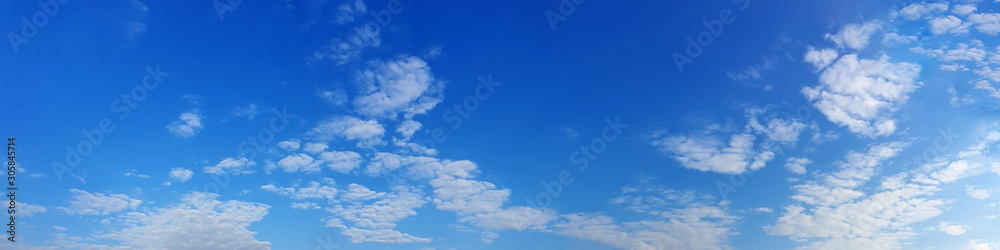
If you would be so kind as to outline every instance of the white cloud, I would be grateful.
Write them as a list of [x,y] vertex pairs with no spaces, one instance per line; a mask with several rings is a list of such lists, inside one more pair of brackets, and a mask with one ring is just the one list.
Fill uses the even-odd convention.
[[930,178],[931,177],[941,182],[946,184],[962,178],[970,176],[972,174],[971,170],[978,168],[979,164],[977,163],[970,163],[965,160],[960,160],[951,163],[944,167],[930,174]]
[[130,14],[130,20],[125,21],[126,35],[128,39],[133,39],[147,31],[147,28],[143,21],[146,17],[148,13],[148,7],[143,3],[137,0],[133,0],[129,3],[133,6],[133,10]]
[[977,10],[976,6],[972,4],[967,4],[963,5],[955,5],[952,9],[952,13],[962,16],[968,15],[971,14]]
[[986,242],[982,240],[970,239],[969,244],[967,249],[972,250],[1000,250],[1000,242]]
[[[550,227],[557,234],[601,242],[622,249],[729,249],[728,238],[738,217],[729,214],[725,201],[719,203],[712,195],[700,194],[692,190],[674,190],[655,183],[653,178],[643,178],[636,183],[623,188],[619,196],[610,200],[611,204],[622,205],[629,210],[653,216],[656,218],[629,222],[617,222],[611,217],[599,214],[580,213],[564,215]],[[765,212],[770,209],[758,208],[757,211]]]
[[99,237],[121,241],[129,247],[147,249],[217,249],[221,246],[236,249],[270,249],[271,243],[254,239],[255,232],[246,229],[251,223],[259,221],[268,213],[269,205],[239,201],[217,201],[217,194],[197,193],[189,193],[182,198],[182,203],[170,208],[163,208],[144,213],[134,212],[121,216],[116,224],[124,227]]
[[256,172],[256,171],[248,169],[253,166],[256,166],[256,162],[250,160],[244,157],[240,158],[234,158],[230,157],[224,159],[217,164],[213,166],[207,166],[203,168],[203,172],[211,174],[221,174],[224,172],[228,172],[235,175],[251,174]]
[[996,13],[978,13],[976,14],[972,14],[968,16],[968,20],[976,25],[975,28],[980,32],[985,34],[994,35],[994,36],[1000,33],[1000,14]]
[[185,182],[190,179],[193,175],[193,171],[189,169],[181,168],[172,168],[169,174],[169,177],[173,179],[182,183]]
[[[860,187],[877,172],[876,166],[897,155],[909,143],[895,142],[871,146],[866,152],[849,152],[844,160],[833,164],[838,167],[834,172],[817,175],[818,180],[794,186],[795,194],[790,198],[812,206],[812,209],[796,204],[786,206],[777,224],[765,226],[765,231],[773,235],[786,235],[795,238],[831,238],[836,244],[836,239],[851,236],[868,238],[883,232],[886,228],[900,229],[906,225],[933,217],[941,213],[940,206],[946,202],[939,200],[930,200],[916,197],[930,194],[938,189],[934,187],[905,183],[906,174],[901,174],[885,179],[880,186],[880,191],[867,196],[862,192],[854,189]],[[887,211],[906,211],[901,213]]]
[[954,16],[946,16],[942,17],[938,17],[931,20],[930,23],[931,32],[936,35],[948,33],[959,34],[964,34],[968,33],[968,28],[970,25],[970,23],[965,23],[960,19]]
[[427,63],[419,58],[410,56],[388,61],[378,60],[371,62],[371,66],[358,72],[358,78],[359,96],[355,97],[352,102],[357,113],[368,117],[396,119],[398,113],[403,113],[406,119],[411,119],[414,115],[424,114],[443,100],[444,82],[434,78]]
[[[369,242],[394,243],[425,242],[430,242],[430,238],[421,238],[394,230],[397,221],[417,214],[415,210],[423,206],[428,201],[418,189],[402,185],[392,187],[393,192],[379,195],[377,199],[368,204],[359,203],[360,199],[354,199],[350,202],[326,210],[337,217],[327,221],[327,227],[341,228],[352,243]],[[355,184],[354,189],[367,189],[362,186]],[[351,222],[351,226],[344,225],[344,221]]]
[[939,225],[938,230],[946,234],[955,236],[964,234],[967,230],[969,226],[955,224],[952,222],[945,222],[941,221]]
[[299,203],[292,203],[291,207],[294,209],[300,209],[304,210],[313,209],[322,209],[316,203],[308,202],[303,202]]
[[321,141],[329,141],[336,138],[343,138],[349,140],[358,140],[358,147],[370,147],[385,144],[381,139],[385,131],[384,127],[375,120],[362,120],[358,118],[349,116],[341,116],[328,119],[321,122],[307,133],[315,139]]
[[763,167],[766,162],[773,158],[773,153],[768,151],[756,153],[753,148],[755,137],[749,134],[735,134],[730,137],[728,143],[724,142],[713,136],[693,134],[689,135],[671,136],[663,138],[653,138],[650,144],[664,152],[672,154],[674,159],[681,163],[685,168],[728,174],[738,174]]
[[23,202],[16,202],[16,215],[27,217],[35,215],[33,214],[46,213],[48,210],[44,206],[25,203]]
[[845,46],[852,49],[860,50],[867,46],[871,35],[878,31],[882,28],[881,24],[877,22],[866,22],[868,23],[856,24],[846,24],[841,31],[834,35],[826,34],[826,37],[841,47]]
[[198,110],[194,108],[194,110],[187,112],[182,113],[179,117],[180,121],[175,121],[170,123],[167,127],[169,131],[179,137],[188,138],[192,137],[203,129],[201,122],[202,117],[198,114]]
[[320,199],[330,201],[334,201],[340,191],[334,186],[332,179],[327,179],[322,183],[315,181],[309,181],[306,186],[302,187],[296,184],[291,187],[277,187],[271,184],[262,186],[259,189],[300,200],[309,199]]
[[896,125],[892,115],[908,98],[908,94],[919,88],[922,83],[916,81],[921,66],[910,63],[889,63],[887,55],[875,60],[859,59],[854,53],[842,57],[821,73],[818,86],[812,87],[806,87],[801,90],[805,95],[830,121],[842,126],[846,126],[851,132],[872,138],[892,134],[896,129]]
[[335,106],[340,106],[347,102],[348,96],[345,90],[341,89],[338,89],[333,91],[325,90],[318,90],[317,95],[324,101]]
[[772,213],[774,212],[773,209],[766,207],[758,207],[753,209],[753,211],[757,212],[766,213]]
[[343,173],[348,173],[353,170],[359,168],[362,161],[360,154],[349,151],[334,151],[332,152],[324,152],[319,155],[317,159],[325,164],[332,171]]
[[733,72],[727,72],[726,74],[731,80],[741,82],[745,82],[749,80],[753,80],[760,79],[763,75],[769,71],[773,70],[775,67],[775,63],[773,58],[765,57],[761,63],[749,66],[741,71]]
[[71,201],[69,201],[69,207],[60,207],[56,208],[67,214],[74,215],[106,215],[126,209],[134,209],[143,202],[123,194],[114,194],[92,193],[76,189],[69,189],[73,196]]
[[299,149],[300,147],[300,141],[298,140],[293,139],[293,140],[282,141],[277,143],[278,147],[290,151],[294,151]]
[[235,109],[233,115],[237,117],[247,117],[249,121],[250,120],[253,120],[257,114],[259,114],[260,111],[256,104],[251,103],[246,107],[239,107]]
[[798,141],[799,136],[807,126],[803,123],[796,119],[782,119],[774,118],[766,119],[767,121],[766,125],[759,122],[756,115],[762,114],[765,110],[757,108],[748,108],[746,111],[748,119],[747,127],[748,127],[759,133],[763,133],[767,135],[767,139],[774,141],[792,143]]
[[286,172],[291,173],[300,171],[306,173],[318,173],[320,170],[319,166],[320,162],[315,162],[311,156],[301,153],[288,156],[284,158],[277,162],[277,166],[284,170]]
[[805,158],[790,157],[786,162],[785,167],[788,171],[797,174],[805,174],[807,171],[805,166],[812,163],[811,159]]
[[983,200],[988,198],[991,197],[991,193],[986,189],[981,189],[971,186],[967,186],[966,192],[968,196],[974,199]]
[[354,21],[356,16],[362,16],[366,14],[366,7],[363,1],[357,0],[352,4],[344,3],[339,6],[337,16],[335,22],[339,24],[346,24]]
[[405,140],[407,140],[412,137],[415,133],[417,131],[422,128],[422,124],[419,122],[411,120],[406,120],[397,127],[396,132],[400,134]]
[[151,177],[148,175],[137,173],[137,171],[133,169],[134,170],[130,170],[130,172],[127,172],[123,175],[128,176],[129,176],[141,178],[145,178],[147,179]]
[[835,50],[827,48],[825,49],[817,50],[810,46],[807,51],[805,55],[805,61],[812,64],[817,70],[821,70],[831,64],[838,56],[838,54]]
[[944,12],[948,10],[948,4],[946,3],[915,4],[911,4],[903,8],[899,12],[902,16],[908,20],[917,20],[925,17],[929,17],[930,15]]
[[304,147],[303,146],[303,151],[304,151],[311,154],[318,154],[324,151],[330,147],[325,143],[320,142],[318,143],[306,143]]
[[908,44],[916,41],[917,37],[916,36],[912,36],[900,35],[896,33],[889,33],[885,35],[883,39],[883,43],[891,45],[894,44]]

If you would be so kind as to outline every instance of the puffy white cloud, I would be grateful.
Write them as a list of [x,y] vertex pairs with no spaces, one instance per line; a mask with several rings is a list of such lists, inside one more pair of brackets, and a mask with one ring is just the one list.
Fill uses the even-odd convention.
[[370,147],[385,144],[381,139],[385,132],[384,127],[375,120],[363,120],[355,117],[347,116],[341,116],[328,119],[321,122],[306,134],[319,141],[329,141],[336,138],[343,138],[349,140],[358,140],[358,147]]
[[325,143],[319,142],[317,143],[306,143],[302,150],[313,155],[321,153],[330,147]]
[[807,126],[803,123],[796,119],[781,119],[775,118],[767,119],[767,124],[762,124],[758,121],[757,116],[765,111],[763,109],[753,108],[746,109],[748,120],[747,126],[758,133],[764,133],[769,140],[780,142],[794,142],[798,141],[799,136]]
[[46,213],[48,209],[43,206],[39,205],[31,204],[23,202],[16,202],[16,215],[27,217],[35,215],[33,214]]
[[946,234],[951,235],[960,235],[964,234],[967,230],[969,226],[963,225],[959,225],[955,224],[952,222],[945,222],[941,221],[938,227],[938,230]]
[[[397,221],[417,214],[415,210],[428,202],[420,190],[409,186],[400,185],[392,187],[393,192],[364,197],[368,199],[351,199],[345,203],[326,210],[337,217],[327,221],[327,226],[344,229],[343,234],[349,237],[350,241],[354,243],[365,242],[399,243],[416,242],[430,242],[430,238],[421,238],[394,230]],[[353,194],[363,193],[368,189],[356,184],[351,187]],[[362,204],[361,200],[372,200],[370,204]],[[352,226],[345,226],[343,220],[351,222]]]
[[611,217],[598,214],[569,214],[563,216],[563,220],[558,221],[550,227],[557,234],[600,242],[622,249],[730,249],[727,245],[728,237],[730,233],[728,228],[719,226],[717,222],[709,220],[692,219],[648,220],[618,223]]
[[933,3],[925,4],[915,3],[907,6],[900,10],[899,12],[902,16],[908,20],[916,20],[936,14],[944,12],[948,10],[948,3]]
[[966,191],[967,195],[972,198],[975,199],[983,200],[988,198],[991,197],[991,193],[986,189],[982,189],[975,187],[971,186],[967,186]]
[[857,58],[856,54],[849,54],[842,57],[822,72],[817,86],[803,88],[802,92],[829,120],[841,126],[846,126],[852,133],[873,138],[890,134],[896,130],[896,125],[892,115],[908,98],[908,94],[916,90],[922,83],[916,81],[921,66],[910,63],[890,63],[886,55],[874,60]]
[[277,142],[278,147],[290,151],[294,151],[299,149],[300,147],[300,141],[296,140],[292,140],[282,141],[278,143]]
[[672,154],[674,159],[681,163],[684,168],[728,174],[738,174],[763,167],[766,162],[773,158],[773,153],[768,151],[756,153],[753,148],[755,137],[749,134],[735,134],[730,137],[727,144],[713,136],[691,134],[665,137],[661,138],[653,138],[650,144],[664,152]]
[[901,241],[911,237],[916,234],[911,232],[897,232],[893,233],[877,233],[870,237],[855,237],[833,238],[822,241],[814,241],[807,245],[794,248],[797,250],[831,250],[854,249],[879,250],[892,250],[903,249],[904,245]]
[[368,164],[365,168],[363,172],[371,176],[377,176],[384,173],[398,169],[403,164],[400,156],[395,154],[389,153],[379,152],[371,159],[370,159]]
[[172,168],[169,174],[169,177],[173,179],[182,183],[185,182],[190,179],[193,175],[193,171],[189,169],[181,168]]
[[968,248],[966,249],[973,250],[1000,250],[1000,242],[987,242],[982,240],[970,239],[969,241]]
[[1000,14],[996,13],[978,13],[976,14],[972,14],[968,16],[969,22],[974,23],[977,30],[982,33],[996,36],[1000,31]]
[[790,157],[786,162],[785,167],[788,171],[797,174],[805,174],[807,171],[805,166],[812,163],[811,159],[805,158]]
[[886,229],[903,230],[905,226],[937,216],[942,213],[942,206],[946,204],[944,200],[919,198],[917,196],[928,195],[937,189],[931,187],[909,184],[898,189],[882,191],[856,201],[833,206],[820,206],[807,210],[804,206],[794,205],[786,206],[782,215],[775,224],[766,226],[765,231],[770,234],[791,236],[795,238],[822,238],[871,237]]
[[524,230],[529,229],[540,230],[544,230],[548,224],[558,218],[555,211],[551,209],[524,207],[516,207],[506,208],[502,210],[489,213],[482,213],[476,214],[472,217],[466,217],[461,221],[470,221],[490,232],[502,230]]
[[968,33],[968,27],[972,24],[964,22],[960,19],[954,16],[950,16],[939,17],[932,19],[930,23],[931,32],[936,35],[948,33],[959,34],[964,34]]
[[203,168],[203,172],[211,174],[221,174],[225,172],[228,172],[235,175],[251,174],[257,172],[248,168],[256,165],[256,162],[250,160],[245,157],[239,158],[235,158],[229,157],[224,159],[217,164],[213,166],[207,166]]
[[891,45],[892,44],[908,44],[916,41],[917,37],[916,36],[908,35],[900,35],[896,33],[889,33],[885,35],[883,39],[883,43]]
[[610,204],[623,205],[629,210],[654,216],[656,219],[619,223],[607,215],[580,213],[564,215],[550,227],[556,234],[597,241],[622,249],[731,249],[728,245],[728,237],[733,229],[733,225],[738,218],[729,214],[728,209],[722,205],[710,205],[716,201],[713,197],[690,190],[675,190],[656,184],[652,178],[643,178],[636,183],[622,188],[621,195],[611,200]]
[[294,209],[308,210],[309,209],[322,209],[316,203],[308,202],[293,202],[291,206]]
[[979,167],[979,163],[970,163],[965,160],[959,160],[949,164],[943,168],[938,169],[934,172],[929,176],[941,182],[946,184],[962,178],[967,177],[972,174],[971,171],[972,170]]
[[182,198],[182,203],[173,207],[157,209],[146,213],[133,212],[120,216],[118,224],[124,227],[100,236],[101,237],[120,241],[126,245],[134,248],[151,249],[217,249],[221,247],[237,249],[270,249],[271,243],[254,239],[255,232],[246,229],[251,223],[259,221],[266,215],[270,206],[264,204],[238,201],[217,201],[217,194],[197,193],[189,193]]
[[431,241],[430,238],[422,238],[390,229],[374,229],[346,228],[343,233],[344,235],[349,237],[349,240],[353,243],[369,242],[390,243],[411,243],[415,242],[426,243]]
[[317,158],[318,162],[324,163],[327,168],[336,172],[347,173],[355,169],[359,168],[362,161],[360,154],[349,151],[335,151],[331,152],[324,152],[319,154]]
[[805,55],[805,61],[812,64],[817,70],[821,70],[831,64],[838,56],[838,54],[835,50],[827,48],[819,50],[817,50],[810,46],[807,51]]
[[965,4],[961,5],[955,5],[952,9],[952,13],[962,16],[968,15],[974,13],[977,9],[976,5],[970,4]]
[[898,246],[904,235],[908,235],[908,225],[934,217],[942,213],[942,206],[946,204],[945,200],[921,198],[939,191],[937,187],[921,185],[907,182],[909,174],[903,173],[884,179],[876,192],[868,195],[858,189],[877,172],[877,167],[887,160],[895,156],[910,143],[892,142],[872,146],[865,152],[848,152],[844,160],[833,164],[838,167],[834,172],[817,175],[818,180],[794,186],[795,193],[791,198],[812,207],[797,204],[787,205],[775,224],[766,226],[764,231],[773,235],[786,235],[794,239],[813,238],[822,238],[804,247],[806,249],[827,249],[838,246],[850,246],[860,244],[870,244],[891,248]]
[[773,209],[766,207],[758,207],[753,209],[753,211],[757,212],[766,213],[772,213],[774,212]]
[[874,22],[870,22],[859,24],[846,24],[841,31],[834,35],[826,34],[826,37],[841,47],[845,46],[852,49],[860,50],[867,46],[868,43],[871,36],[882,28],[881,24],[873,21]]
[[57,209],[71,215],[106,215],[126,209],[134,209],[143,202],[123,194],[114,194],[90,193],[86,191],[75,189],[69,189],[73,196],[69,203],[69,207],[58,207]]
[[407,139],[407,140],[413,136],[415,132],[422,128],[422,124],[416,121],[410,120],[406,120],[397,127],[396,132],[400,134],[403,138]]
[[289,173],[297,172],[301,171],[307,173],[318,173],[320,170],[319,165],[320,163],[315,161],[311,156],[301,153],[299,154],[290,155],[282,159],[277,162],[277,166]]
[[377,60],[371,63],[371,67],[358,72],[359,95],[354,98],[352,102],[357,113],[368,117],[396,119],[398,113],[403,113],[406,119],[410,119],[415,115],[424,114],[443,100],[444,82],[434,78],[427,63],[419,58],[410,56],[388,61]]
[[175,121],[170,123],[167,127],[169,131],[177,136],[185,138],[189,138],[194,136],[195,134],[203,129],[201,122],[202,117],[199,114],[197,109],[187,112],[182,113],[179,117],[180,121]]
[[329,201],[335,200],[339,191],[337,188],[332,185],[332,178],[322,183],[314,181],[309,181],[306,186],[302,187],[295,185],[292,187],[277,187],[271,184],[262,186],[260,188],[265,191],[272,192],[281,195],[290,197],[294,199],[321,199]]

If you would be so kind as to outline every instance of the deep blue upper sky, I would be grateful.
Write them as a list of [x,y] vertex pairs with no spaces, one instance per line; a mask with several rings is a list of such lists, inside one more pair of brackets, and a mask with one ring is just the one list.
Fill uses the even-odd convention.
[[873,1],[786,2],[749,0],[676,2],[550,1],[470,2],[286,0],[282,1],[79,1],[6,2],[0,5],[0,29],[6,31],[9,48],[0,49],[0,77],[4,91],[0,132],[17,139],[17,242],[0,243],[6,249],[683,249],[999,249],[1000,164],[991,150],[1000,140],[997,85],[1000,81],[1000,16],[996,1],[943,2]]

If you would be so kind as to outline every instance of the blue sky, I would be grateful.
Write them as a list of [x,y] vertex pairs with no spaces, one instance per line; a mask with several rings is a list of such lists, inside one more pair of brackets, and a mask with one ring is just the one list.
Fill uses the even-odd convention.
[[0,243],[6,249],[824,249],[1000,249],[1000,164],[992,151],[1000,140],[1000,39],[1000,5],[990,0],[941,2],[885,1],[787,2],[744,0],[679,3],[656,1],[625,3],[589,0],[439,3],[403,0],[180,1],[97,1],[4,2],[0,11],[9,49],[0,49],[0,72],[6,101],[0,130],[17,141],[17,242]]

